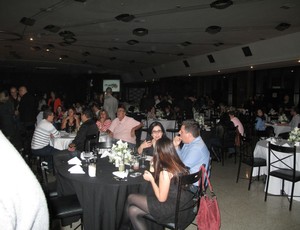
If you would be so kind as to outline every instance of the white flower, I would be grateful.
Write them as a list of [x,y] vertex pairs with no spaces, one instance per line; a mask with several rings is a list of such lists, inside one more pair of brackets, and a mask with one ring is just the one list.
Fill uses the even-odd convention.
[[288,122],[289,121],[285,114],[283,114],[279,116],[278,121],[281,122]]
[[115,144],[113,144],[112,149],[112,151],[109,157],[112,162],[119,162],[123,161],[128,162],[128,161],[131,157],[131,151],[128,147],[128,143],[126,142],[122,142],[122,140],[120,140]]
[[289,136],[288,141],[293,142],[299,142],[300,140],[300,129],[297,127],[296,127],[290,132]]

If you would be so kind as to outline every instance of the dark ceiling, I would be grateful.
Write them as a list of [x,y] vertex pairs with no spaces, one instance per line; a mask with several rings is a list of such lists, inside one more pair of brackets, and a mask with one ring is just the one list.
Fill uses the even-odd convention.
[[[189,59],[204,55],[208,58],[207,62],[213,64],[215,52],[230,50],[235,47],[246,47],[250,44],[258,42],[264,42],[275,38],[294,34],[299,35],[300,27],[300,0],[237,0],[233,1],[221,0],[215,1],[209,0],[87,0],[12,0],[0,2],[0,68],[1,72],[31,72],[46,71],[56,73],[67,73],[71,74],[94,73],[120,75],[126,77],[132,81],[139,80],[145,76],[144,72],[149,69],[156,74],[155,68],[160,65],[167,68],[168,64],[186,60],[181,68],[190,67]],[[290,57],[269,62],[273,65],[284,61],[286,65],[292,65]],[[194,70],[194,73],[200,73],[208,70]],[[247,58],[247,50],[242,50]],[[297,58],[297,54],[292,56]]]

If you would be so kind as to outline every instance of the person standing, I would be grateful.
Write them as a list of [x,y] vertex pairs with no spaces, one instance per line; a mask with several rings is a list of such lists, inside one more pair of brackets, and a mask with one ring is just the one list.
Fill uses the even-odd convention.
[[110,118],[112,120],[116,118],[116,114],[118,107],[118,100],[114,97],[112,95],[112,88],[108,87],[106,90],[106,93],[104,101],[103,109],[107,111]]
[[63,105],[62,104],[62,103],[60,98],[55,95],[57,94],[53,91],[50,92],[50,97],[48,101],[48,106],[50,106],[54,112],[55,114],[56,112],[58,107]]
[[31,142],[32,137],[35,127],[37,111],[37,108],[34,97],[28,93],[27,88],[28,87],[22,86],[20,87],[19,88],[19,94],[21,98],[18,109],[20,121],[20,132],[23,143],[24,153],[29,155]]

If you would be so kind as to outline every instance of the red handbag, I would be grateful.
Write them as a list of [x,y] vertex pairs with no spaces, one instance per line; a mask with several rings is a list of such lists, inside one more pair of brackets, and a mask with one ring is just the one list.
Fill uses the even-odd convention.
[[[196,218],[197,224],[199,230],[219,230],[221,225],[221,217],[216,195],[214,193],[209,179],[208,174],[204,166],[201,166],[202,174],[202,195],[200,199],[200,204]],[[207,194],[204,187],[205,177],[210,191],[210,195],[207,195]],[[200,180],[199,182],[199,187],[200,185]]]

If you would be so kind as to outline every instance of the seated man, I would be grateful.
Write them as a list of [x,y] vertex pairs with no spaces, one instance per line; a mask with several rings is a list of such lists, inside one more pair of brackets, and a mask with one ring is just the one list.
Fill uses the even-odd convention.
[[81,116],[82,125],[80,127],[75,138],[69,146],[68,150],[73,152],[73,151],[77,150],[77,151],[81,152],[85,150],[85,141],[88,135],[97,135],[98,133],[98,128],[93,118],[93,113],[90,109],[86,109],[82,111]]
[[[200,129],[199,125],[196,121],[192,120],[183,121],[179,132],[180,136],[174,137],[173,142],[179,156],[182,161],[190,170],[191,174],[199,171],[201,164],[205,164],[207,170],[209,167],[210,154],[208,149],[205,144],[200,135]],[[181,140],[184,144],[180,150],[180,146]]]
[[53,124],[54,114],[51,109],[46,109],[43,113],[43,118],[37,125],[34,131],[34,132],[31,144],[31,150],[33,155],[40,156],[44,156],[49,158],[45,160],[49,162],[49,168],[52,164],[51,159],[53,158],[49,157],[51,158],[48,157],[51,156],[56,152],[59,150],[54,148],[55,147],[50,146],[50,140],[51,138],[60,137],[60,135],[59,131],[55,128]]
[[139,122],[134,119],[130,117],[126,116],[126,112],[124,107],[119,107],[117,111],[117,118],[114,119],[111,124],[108,130],[107,131],[110,136],[115,139],[119,139],[128,143],[130,147],[134,147],[136,144],[136,140],[135,131],[143,127],[143,123]]

